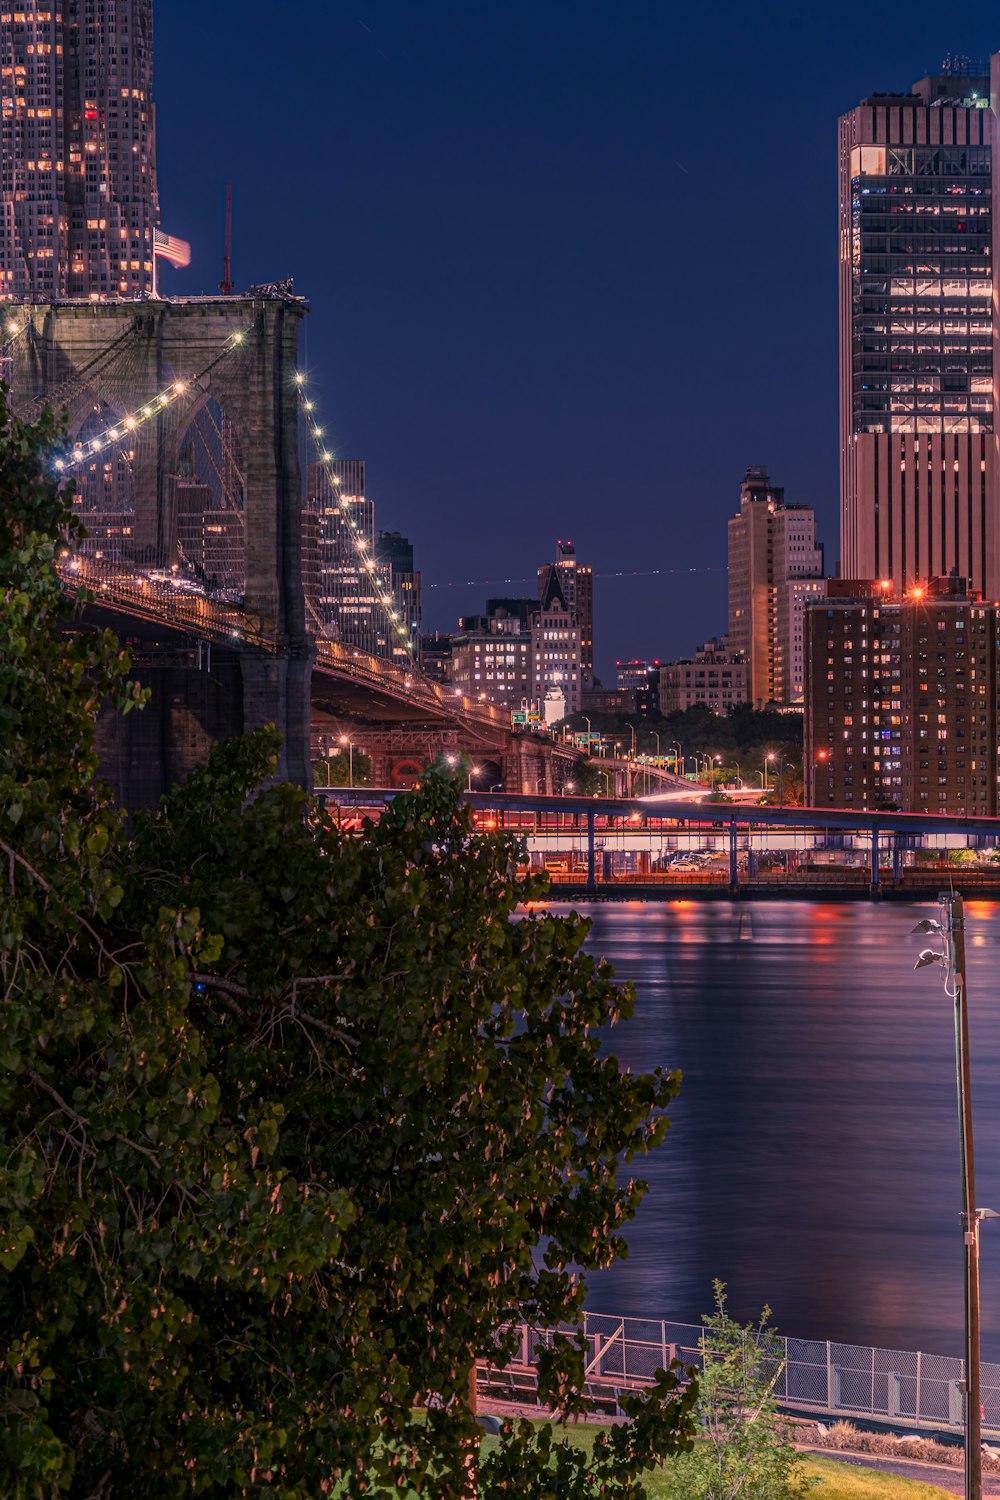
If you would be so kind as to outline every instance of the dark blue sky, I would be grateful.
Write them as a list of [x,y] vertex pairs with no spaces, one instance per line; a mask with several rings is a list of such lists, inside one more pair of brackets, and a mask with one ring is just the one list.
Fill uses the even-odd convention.
[[725,526],[745,466],[765,462],[790,499],[816,504],[830,564],[837,556],[835,117],[869,91],[908,86],[950,51],[982,55],[1000,44],[985,6],[948,11],[939,3],[677,5],[668,0],[302,0],[284,7],[267,0],[158,0],[157,17],[158,150],[164,227],[194,243],[191,271],[164,276],[169,291],[214,291],[221,274],[225,180],[235,184],[236,284],[291,277],[311,305],[306,360],[338,456],[365,458],[378,524],[411,536],[424,574],[426,625],[446,629],[499,588],[430,585],[529,576],[565,535],[599,573],[679,571],[597,583],[596,655],[606,678],[616,655],[675,656],[725,626]]

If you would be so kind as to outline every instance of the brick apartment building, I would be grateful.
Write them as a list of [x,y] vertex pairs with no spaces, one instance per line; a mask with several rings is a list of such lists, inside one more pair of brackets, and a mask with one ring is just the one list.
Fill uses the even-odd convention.
[[914,585],[903,598],[896,595],[890,581],[830,581],[828,597],[807,610],[807,674],[804,760],[806,805],[858,810],[883,808],[914,812],[993,815],[997,814],[997,682],[1000,653],[1000,608],[969,592],[965,579],[947,578]]

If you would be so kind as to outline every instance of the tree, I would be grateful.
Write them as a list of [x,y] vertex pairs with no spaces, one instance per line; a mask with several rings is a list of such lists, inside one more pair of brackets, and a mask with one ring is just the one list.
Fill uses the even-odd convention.
[[[49,419],[30,429],[0,412],[0,718],[0,972],[0,1492],[10,1500],[107,1500],[124,1495],[305,1497],[397,1492],[402,1482],[443,1500],[467,1494],[469,1445],[478,1431],[465,1404],[474,1358],[510,1352],[504,1327],[521,1316],[550,1327],[579,1318],[586,1271],[614,1261],[646,1185],[619,1177],[619,1167],[661,1141],[676,1073],[626,1074],[601,1048],[598,1031],[631,1015],[633,992],[582,951],[587,925],[575,918],[510,919],[521,896],[542,894],[540,881],[518,887],[516,839],[476,836],[455,780],[438,768],[360,838],[337,832],[298,788],[268,784],[278,745],[271,730],[222,746],[153,812],[127,824],[97,779],[92,730],[102,703],[121,713],[143,702],[118,642],[72,621],[54,559],[80,536],[47,462],[57,433]],[[670,1371],[587,1473],[548,1432],[517,1428],[482,1478],[485,1496],[517,1465],[524,1496],[550,1495],[553,1465],[572,1479],[565,1495],[642,1497],[641,1472],[687,1442],[693,1391]],[[581,1340],[560,1335],[540,1371],[543,1396],[562,1411],[578,1410],[584,1374]]]
[[591,760],[586,760],[573,767],[567,786],[572,783],[573,794],[583,796],[599,795],[604,796],[613,794],[612,773],[602,769],[599,764]]
[[704,1331],[700,1343],[702,1365],[697,1413],[704,1438],[675,1461],[671,1471],[673,1492],[686,1500],[795,1500],[807,1493],[808,1483],[801,1474],[799,1457],[787,1436],[776,1409],[775,1391],[783,1371],[784,1349],[770,1322],[771,1310],[765,1306],[757,1323],[739,1324],[728,1314],[724,1283],[714,1281],[714,1311],[703,1319]]
[[371,758],[362,751],[355,751],[353,757],[353,767],[350,757],[338,749],[335,754],[323,757],[313,764],[314,783],[317,788],[346,787],[351,784],[358,786],[370,786]]

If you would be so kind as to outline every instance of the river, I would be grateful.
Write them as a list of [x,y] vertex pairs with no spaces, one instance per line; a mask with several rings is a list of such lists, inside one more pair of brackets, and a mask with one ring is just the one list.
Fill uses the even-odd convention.
[[[732,1313],[749,1319],[768,1301],[779,1331],[801,1337],[959,1355],[962,1347],[962,1245],[952,1002],[943,993],[939,969],[912,970],[918,952],[932,940],[909,935],[919,917],[937,914],[932,905],[678,902],[579,907],[593,922],[588,946],[638,987],[636,1014],[613,1034],[612,1051],[635,1070],[658,1064],[683,1069],[684,1082],[664,1145],[633,1169],[651,1189],[629,1231],[630,1258],[592,1279],[588,1305],[594,1311],[694,1322],[710,1308],[713,1277],[727,1282]],[[967,902],[967,943],[979,1207],[1000,1205],[1000,904]],[[1000,1224],[982,1229],[983,1356],[1000,1360]]]

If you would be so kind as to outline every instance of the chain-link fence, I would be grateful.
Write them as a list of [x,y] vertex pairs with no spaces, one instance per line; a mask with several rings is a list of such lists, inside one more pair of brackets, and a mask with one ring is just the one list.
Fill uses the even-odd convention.
[[[774,1390],[781,1407],[826,1419],[872,1419],[900,1426],[962,1431],[964,1416],[964,1363],[960,1358],[788,1337],[779,1340],[784,1354]],[[584,1321],[587,1400],[596,1411],[618,1413],[620,1392],[641,1389],[651,1383],[655,1372],[677,1358],[685,1366],[701,1365],[703,1336],[711,1349],[711,1335],[701,1326],[588,1313]],[[536,1370],[538,1349],[551,1341],[552,1333],[520,1325],[516,1355],[503,1369],[480,1364],[479,1389],[496,1399],[532,1406],[536,1399]],[[982,1364],[983,1431],[985,1435],[1000,1436],[1000,1364]]]

